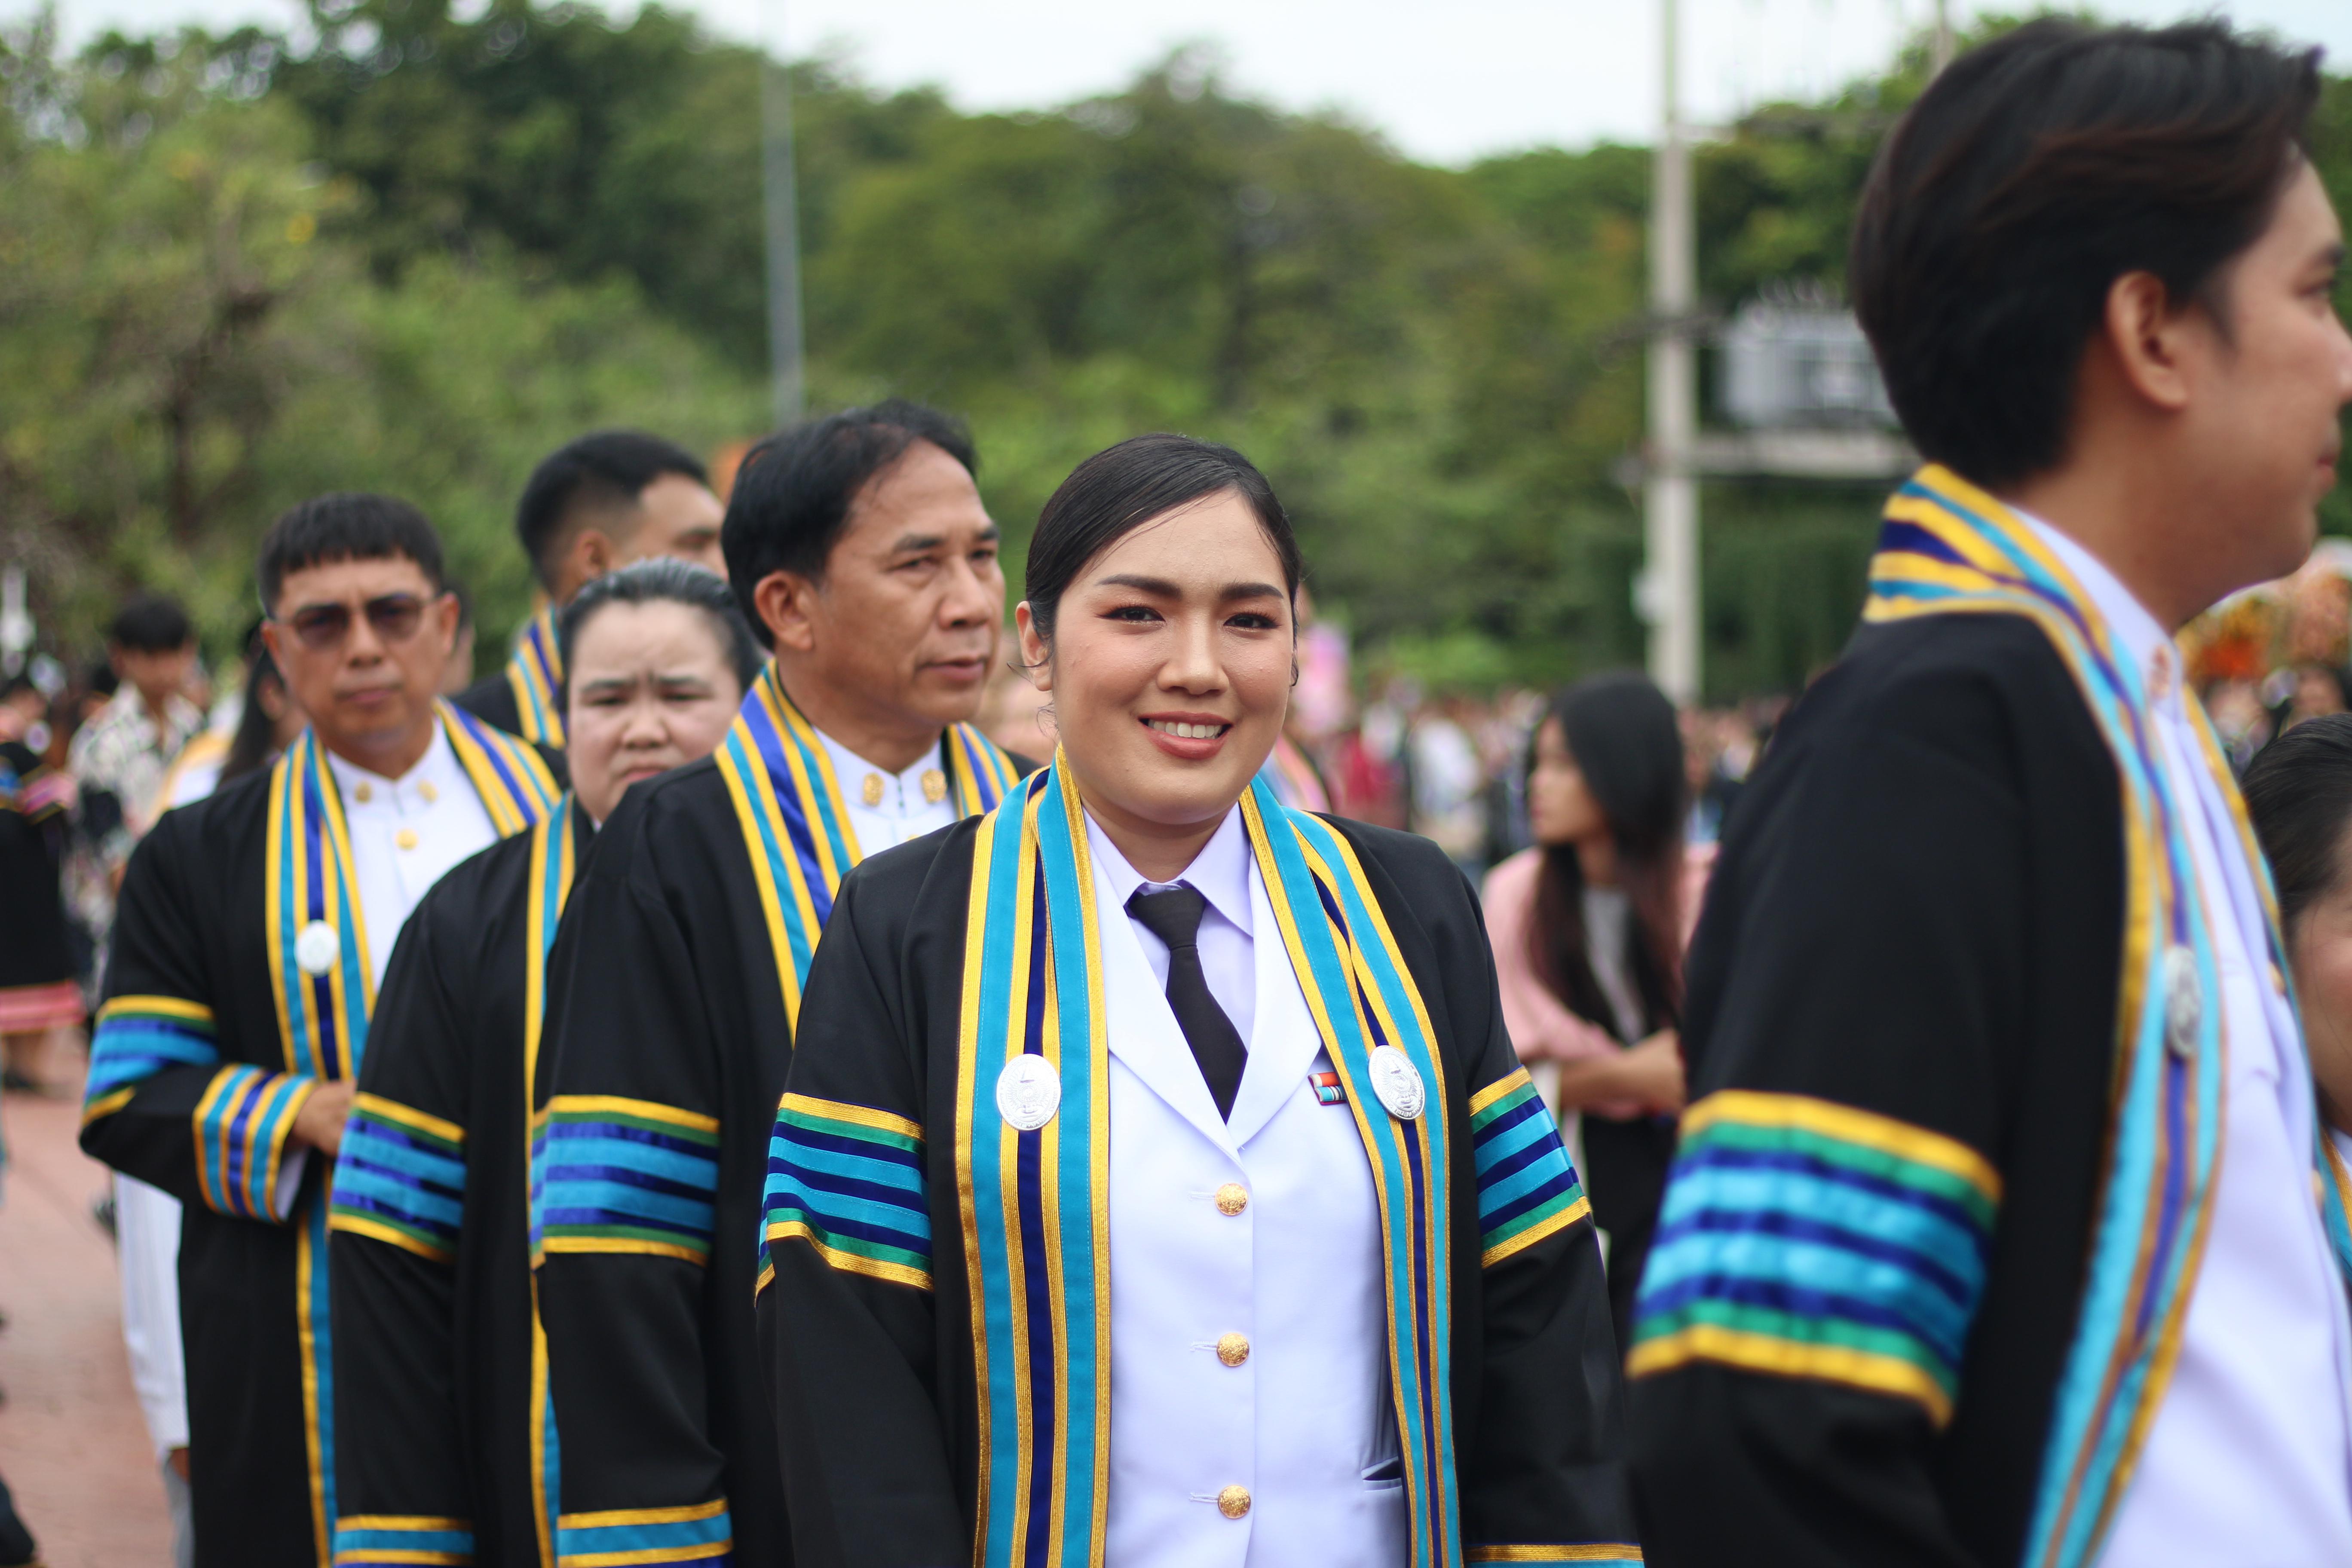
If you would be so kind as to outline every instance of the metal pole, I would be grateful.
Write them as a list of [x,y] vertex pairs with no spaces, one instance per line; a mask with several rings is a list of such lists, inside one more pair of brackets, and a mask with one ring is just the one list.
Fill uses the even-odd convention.
[[1687,134],[1680,113],[1678,86],[1678,0],[1661,0],[1664,126],[1654,158],[1651,252],[1651,310],[1654,324],[1648,353],[1649,457],[1644,497],[1646,563],[1641,597],[1650,626],[1649,667],[1654,679],[1678,703],[1696,700],[1702,690],[1698,553],[1698,493],[1690,461],[1696,429],[1694,353],[1686,324],[1695,304],[1694,221]]
[[1956,51],[1956,42],[1949,15],[1949,0],[1936,0],[1934,30],[1931,46],[1931,79],[1950,64]]
[[780,5],[772,8],[767,47],[761,50],[762,174],[767,263],[768,310],[774,419],[779,428],[798,423],[805,410],[804,357],[797,236],[796,187],[793,142],[791,89]]

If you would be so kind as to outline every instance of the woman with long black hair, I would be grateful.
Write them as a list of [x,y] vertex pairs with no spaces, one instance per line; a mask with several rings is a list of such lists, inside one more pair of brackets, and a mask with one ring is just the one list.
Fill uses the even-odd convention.
[[1685,1086],[1678,1041],[1683,946],[1696,900],[1684,835],[1688,805],[1684,751],[1675,708],[1655,685],[1637,673],[1594,677],[1561,691],[1550,702],[1529,746],[1528,806],[1536,846],[1496,866],[1484,896],[1507,1022],[1521,1060],[1547,1065],[1562,1119],[1581,1113],[1582,1168],[1598,1226],[1608,1241],[1609,1295],[1622,1343],[1656,1218]]
[[880,1563],[1358,1564],[1639,1561],[1615,1453],[1619,1376],[1587,1206],[1552,1122],[1511,1050],[1471,889],[1433,844],[1284,806],[1259,773],[1281,730],[1293,679],[1299,552],[1265,477],[1232,449],[1154,435],[1087,458],[1047,503],[1032,541],[1019,626],[1024,666],[1051,698],[1058,754],[988,814],[869,858],[847,877],[814,960],[769,1159],[759,1315],[801,1568]]

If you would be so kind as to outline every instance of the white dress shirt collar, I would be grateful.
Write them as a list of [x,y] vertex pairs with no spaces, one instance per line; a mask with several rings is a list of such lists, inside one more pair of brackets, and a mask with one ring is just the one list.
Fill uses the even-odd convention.
[[427,751],[408,772],[396,780],[374,773],[321,746],[337,783],[347,813],[354,806],[384,806],[396,815],[418,815],[453,789],[471,792],[472,784],[457,758],[441,723],[436,721]]
[[1135,869],[1088,812],[1089,843],[1121,908],[1139,887],[1163,888],[1182,883],[1201,893],[1213,910],[1246,936],[1254,932],[1249,883],[1252,856],[1243,816],[1236,804],[1193,859],[1171,883],[1150,883]]
[[941,748],[936,745],[905,770],[889,771],[864,758],[822,730],[815,730],[825,750],[862,858],[873,855],[954,823],[960,815]]
[[2123,652],[2139,673],[2149,702],[2159,705],[2175,701],[2179,695],[2179,658],[2172,637],[2107,565],[2083,544],[2055,526],[2013,505],[2011,509],[2060,560],[2091,600]]

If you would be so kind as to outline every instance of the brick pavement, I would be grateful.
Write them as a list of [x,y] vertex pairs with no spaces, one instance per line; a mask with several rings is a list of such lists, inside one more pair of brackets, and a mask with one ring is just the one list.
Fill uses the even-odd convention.
[[[110,1241],[90,1215],[90,1202],[106,1188],[106,1168],[82,1155],[78,1146],[79,1064],[70,1093],[8,1094],[1,1105],[11,1157],[0,1202],[0,1306],[10,1321],[0,1335],[0,1470],[41,1547],[44,1568],[164,1568],[170,1560],[170,1529],[163,1490],[131,1383],[121,1331],[119,1282]],[[49,1076],[63,1077],[69,1057],[56,1050]]]

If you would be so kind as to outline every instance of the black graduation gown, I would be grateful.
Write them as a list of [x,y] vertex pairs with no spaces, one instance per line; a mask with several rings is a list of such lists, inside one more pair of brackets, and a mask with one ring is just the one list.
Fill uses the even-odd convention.
[[2114,1072],[2125,877],[2122,805],[2116,763],[2047,635],[2022,616],[1954,615],[1866,626],[1784,722],[1727,826],[1690,960],[1685,1047],[1694,1104],[1726,1089],[1822,1097],[1955,1141],[1998,1166],[2003,1198],[1948,1423],[1937,1428],[1919,1401],[1824,1379],[1774,1375],[1702,1359],[1633,1379],[1629,1393],[1633,1463],[1646,1544],[1653,1563],[2014,1563],[2036,1497],[2054,1394],[2078,1318]]
[[[196,1548],[199,1568],[312,1568],[321,1561],[312,1494],[296,1299],[297,1251],[304,1227],[227,1215],[208,1205],[200,1184],[191,1120],[217,1070],[210,1065],[169,1068],[144,1079],[127,1103],[87,1121],[80,1139],[85,1152],[179,1198],[184,1205],[179,1261]],[[263,769],[201,801],[166,813],[133,853],[119,903],[106,985],[110,996],[179,998],[210,1010],[219,1059],[282,1070],[285,1061],[266,947],[264,888],[266,817],[272,794],[270,772]],[[309,1158],[293,1213],[321,1200],[330,1162]]]
[[[766,1138],[791,1049],[782,988],[742,833],[715,762],[706,759],[633,787],[607,823],[574,889],[549,968],[549,996],[535,1103],[543,1109],[553,1096],[617,1097],[675,1113],[673,1173],[686,1178],[666,1195],[702,1212],[679,1215],[668,1233],[642,1237],[643,1251],[545,1254],[536,1266],[561,1445],[561,1493],[565,1515],[658,1510],[655,1523],[689,1546],[704,1521],[692,1511],[723,1499],[738,1562],[781,1563],[788,1549],[772,1425],[757,1384],[751,1308],[755,1231]],[[629,1123],[655,1140],[665,1135],[642,1115]]]
[[[1474,1090],[1522,1074],[1504,1028],[1490,951],[1475,895],[1458,869],[1426,839],[1333,819],[1356,853],[1427,1008],[1444,1073],[1451,1148],[1454,1480],[1467,1561],[1639,1561],[1621,1451],[1620,1378],[1599,1251],[1589,1217],[1580,1217],[1489,1267],[1483,1267],[1469,1103]],[[774,1277],[759,1296],[760,1342],[777,1414],[797,1561],[804,1568],[972,1563],[981,1444],[970,1283],[961,1250],[955,1138],[932,1134],[918,1155],[929,1205],[929,1289],[835,1267],[805,1237],[770,1242]],[[937,1130],[954,1127],[969,893],[978,820],[969,820],[867,860],[846,879],[814,964],[789,1085],[792,1093]]]
[[769,1564],[791,1560],[772,1416],[759,1384],[751,1305],[767,1142],[793,1044],[772,939],[740,823],[717,760],[706,758],[632,788],[604,828],[574,889],[549,965],[547,1014],[535,1095],[542,1138],[551,1113],[583,1105],[600,1135],[621,1141],[640,1224],[584,1241],[559,1234],[546,1241],[534,1261],[561,1446],[561,1494],[565,1516],[633,1516],[628,1530],[583,1520],[563,1552],[713,1550],[731,1537],[734,1561]]
[[[531,931],[536,830],[504,840],[452,869],[416,906],[392,955],[371,1028],[352,1125],[345,1133],[331,1229],[340,1508],[346,1516],[457,1521],[471,1534],[472,1562],[483,1567],[544,1563],[538,1498],[528,1178],[530,1104],[525,1066],[526,966]],[[568,813],[575,867],[587,851],[593,830],[576,802]],[[354,1180],[352,1161],[370,1166],[373,1180]],[[462,1190],[461,1215],[449,1214],[453,1185]]]
[[452,699],[457,705],[493,726],[510,733],[520,733],[519,704],[510,681],[508,667],[502,664],[497,670],[466,688]]
[[[503,665],[492,674],[474,683],[450,700],[453,703],[495,728],[511,734],[522,734],[520,709],[508,665]],[[560,785],[569,786],[568,764],[562,748],[534,742],[534,746]]]

